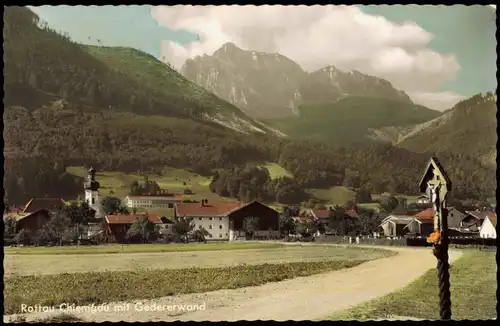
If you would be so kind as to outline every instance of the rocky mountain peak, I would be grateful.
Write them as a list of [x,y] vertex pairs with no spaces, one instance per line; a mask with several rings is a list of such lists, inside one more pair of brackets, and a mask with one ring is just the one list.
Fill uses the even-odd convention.
[[346,96],[361,96],[392,99],[411,103],[409,96],[405,93],[396,89],[387,80],[363,74],[358,71],[343,71],[332,65],[323,68],[309,73],[303,70],[301,66],[289,58],[278,53],[267,53],[241,49],[233,43],[229,42],[224,44],[210,56],[202,56],[186,62],[182,69],[182,74],[189,79],[194,81],[220,97],[232,103],[255,118],[270,118],[290,116],[298,113],[298,106],[302,104],[334,102]]
[[219,56],[223,55],[225,56],[234,54],[239,52],[243,52],[244,51],[235,44],[231,42],[226,42],[228,43],[223,44],[219,49],[214,52],[214,56]]

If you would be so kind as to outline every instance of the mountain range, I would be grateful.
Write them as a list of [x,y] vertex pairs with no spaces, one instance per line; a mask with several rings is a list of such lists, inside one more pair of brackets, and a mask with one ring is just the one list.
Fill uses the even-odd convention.
[[360,96],[389,99],[411,104],[411,100],[405,92],[395,89],[387,80],[363,74],[355,70],[346,72],[341,71],[332,65],[312,72],[307,72],[298,64],[292,60],[278,53],[268,53],[244,50],[231,43],[226,43],[211,55],[198,56],[187,60],[181,69],[181,73],[187,78],[235,105],[251,116],[258,118],[283,118],[298,114],[298,109],[301,104],[317,104],[334,102],[347,96]]
[[[389,81],[355,71],[344,72],[332,65],[309,73],[291,59],[278,53],[267,53],[241,49],[233,43],[227,43],[210,55],[205,55],[186,60],[180,72],[187,78],[238,107],[250,116],[258,118],[268,126],[291,138],[319,141],[339,146],[354,146],[385,142],[420,153],[441,153],[446,152],[475,155],[488,165],[495,161],[495,120],[496,99],[492,94],[478,95],[459,103],[445,112],[436,111],[414,103],[404,91],[395,89]],[[473,146],[472,139],[479,141]]]

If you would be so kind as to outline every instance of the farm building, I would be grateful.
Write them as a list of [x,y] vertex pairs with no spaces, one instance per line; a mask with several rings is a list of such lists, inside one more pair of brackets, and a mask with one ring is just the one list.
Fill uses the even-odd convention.
[[392,237],[397,236],[402,236],[405,232],[405,228],[407,224],[414,220],[414,216],[400,215],[390,215],[382,221],[379,227],[383,232],[384,236]]
[[60,198],[32,198],[24,207],[18,208],[4,215],[4,218],[12,218],[16,220],[16,233],[23,229],[30,233],[36,233],[50,218],[50,212],[55,209],[59,208],[65,204],[64,200]]
[[8,218],[12,218],[16,220],[16,233],[23,229],[31,234],[35,234],[50,218],[49,211],[46,209],[40,209],[33,212],[25,213],[21,212],[8,214]]
[[258,237],[279,237],[279,212],[262,203],[255,201],[244,204],[236,202],[219,202],[209,203],[206,199],[199,203],[181,203],[175,204],[175,217],[191,217],[196,226],[194,227],[197,229],[202,227],[208,231],[208,239],[217,240],[224,240],[245,239],[245,232],[243,228],[243,221],[248,217],[254,217],[258,219],[258,229],[254,236]]
[[448,210],[448,227],[451,228],[459,228],[460,226],[460,222],[468,215],[453,207],[449,207]]
[[[327,209],[321,209],[323,210],[314,209],[310,209],[308,213],[313,219],[319,219],[325,226],[329,225],[330,213],[333,208],[332,206],[328,206],[331,208]],[[359,216],[357,210],[353,208],[354,209],[349,209],[345,211],[345,213],[348,217],[353,218],[359,218]]]
[[309,213],[309,215],[315,219],[319,219],[322,222],[327,224],[329,218],[330,212],[330,210],[328,209],[310,209],[308,213]]
[[52,210],[62,206],[65,205],[65,201],[61,198],[32,198],[24,207],[21,213],[25,214],[32,213],[36,212],[42,209],[44,209],[50,212]]
[[496,239],[496,231],[497,217],[495,213],[491,214],[489,214],[484,220],[481,226],[479,234],[481,238],[491,238]]
[[121,243],[126,242],[126,235],[133,223],[142,218],[147,217],[149,221],[156,225],[160,225],[168,222],[164,219],[162,219],[159,215],[151,214],[138,213],[136,214],[109,214],[105,216],[105,220],[107,228],[106,232],[113,237],[115,241]]
[[408,235],[412,235],[423,236],[427,237],[428,236],[433,232],[434,226],[434,220],[431,218],[416,217],[404,227],[404,233]]
[[496,214],[495,212],[487,211],[479,211],[475,210],[477,211],[466,211],[466,216],[462,219],[460,223],[460,227],[471,231],[479,231],[486,217],[490,217],[495,216],[496,219]]

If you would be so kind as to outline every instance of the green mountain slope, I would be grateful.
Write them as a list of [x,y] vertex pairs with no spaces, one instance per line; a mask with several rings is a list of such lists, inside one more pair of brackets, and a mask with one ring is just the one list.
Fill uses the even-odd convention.
[[41,24],[37,16],[26,7],[10,7],[5,9],[4,18],[5,23],[4,34],[4,80],[6,93],[5,105],[21,105],[31,109],[52,100],[64,99],[85,109],[113,109],[141,114],[153,114],[200,120],[210,120],[243,131],[266,131],[263,126],[242,112],[238,108],[206,91],[201,87],[187,80],[174,70],[149,55],[136,50],[125,48],[100,48],[83,46]]
[[467,155],[474,156],[489,165],[494,165],[496,158],[496,148],[497,136],[496,129],[497,125],[496,116],[496,101],[495,97],[491,92],[483,95],[479,94],[461,102],[446,112],[441,117],[415,127],[401,139],[397,143],[398,146],[417,152],[433,152],[438,153],[449,152],[461,155]]
[[338,145],[352,145],[370,140],[368,136],[370,128],[379,128],[389,126],[411,126],[437,117],[442,113],[417,105],[388,99],[361,97],[348,97],[331,104],[305,105],[300,106],[300,116],[277,120],[266,120],[267,123],[289,136],[294,138],[316,140]]

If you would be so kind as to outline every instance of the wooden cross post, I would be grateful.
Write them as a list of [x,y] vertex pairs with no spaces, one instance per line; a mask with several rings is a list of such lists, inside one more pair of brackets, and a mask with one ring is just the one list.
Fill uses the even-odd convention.
[[448,257],[448,242],[447,203],[446,205],[448,191],[451,190],[451,181],[437,159],[438,158],[432,157],[427,166],[419,185],[420,191],[428,194],[433,206],[434,214],[434,232],[427,238],[427,242],[432,243],[434,247],[433,253],[437,259],[438,282],[440,303],[440,320],[451,320],[450,280]]

